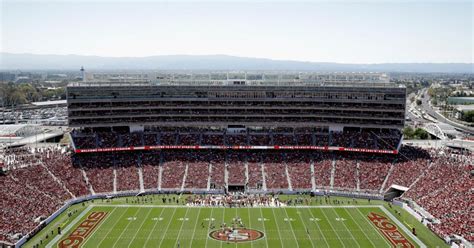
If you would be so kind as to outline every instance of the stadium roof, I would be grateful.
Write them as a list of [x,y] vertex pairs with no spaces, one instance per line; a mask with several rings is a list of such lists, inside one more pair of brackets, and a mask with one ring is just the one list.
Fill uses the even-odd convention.
[[274,80],[241,80],[235,79],[233,80],[164,80],[156,82],[145,82],[147,81],[139,82],[80,82],[70,83],[68,87],[107,87],[140,86],[301,86],[324,87],[368,87],[391,88],[405,88],[405,86],[393,83],[383,82],[360,82],[338,81],[334,81],[326,82],[328,81],[305,80],[286,80],[282,81]]
[[69,84],[70,87],[109,87],[132,86],[292,86],[339,87],[399,87],[401,88],[405,86],[389,82],[387,74],[379,73],[342,72],[340,73],[291,73],[287,74],[283,73],[247,73],[243,72],[239,73],[232,72],[224,73],[211,73],[205,74],[171,74],[155,75],[149,80],[131,80],[115,81],[111,80],[101,81],[74,82]]

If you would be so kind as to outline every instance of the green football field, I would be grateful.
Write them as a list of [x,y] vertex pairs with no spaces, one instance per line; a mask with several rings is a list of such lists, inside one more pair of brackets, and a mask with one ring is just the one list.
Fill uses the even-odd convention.
[[[419,240],[414,240],[406,230],[402,230],[390,212],[378,205],[314,206],[303,206],[274,208],[266,207],[243,208],[203,207],[191,207],[168,205],[152,205],[95,203],[89,205],[67,225],[62,227],[63,232],[47,242],[45,247],[68,247],[60,245],[68,245],[77,244],[81,247],[352,247],[395,247],[390,241],[370,220],[368,216],[374,213],[387,218],[384,222],[396,225],[395,229],[414,247],[422,247],[423,243]],[[232,226],[233,220],[238,217],[241,221],[245,230],[254,230],[264,235],[252,241],[247,239],[237,240],[217,240],[211,237],[210,232],[222,230],[220,227],[223,222],[228,226]],[[90,217],[99,216],[99,212],[101,217],[90,221]]]

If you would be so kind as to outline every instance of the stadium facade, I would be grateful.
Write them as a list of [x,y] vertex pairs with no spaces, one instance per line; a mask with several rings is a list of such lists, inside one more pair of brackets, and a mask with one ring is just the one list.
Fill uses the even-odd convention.
[[[374,135],[384,144],[383,134],[394,134],[400,140],[400,130],[404,127],[406,100],[406,87],[388,82],[386,74],[364,73],[338,73],[336,74],[307,74],[290,77],[281,76],[271,77],[259,76],[229,79],[229,75],[224,79],[193,77],[184,78],[176,77],[163,77],[147,82],[87,82],[73,83],[67,86],[69,126],[79,129],[100,130],[113,130],[130,133],[149,132],[160,130],[183,132],[192,130],[201,132],[192,146],[203,148],[256,148],[256,144],[251,144],[249,136],[242,142],[232,144],[223,137],[223,142],[215,144],[211,147],[202,143],[202,132],[222,130],[222,136],[255,132],[266,133],[270,135],[268,144],[258,144],[262,148],[289,148],[342,149],[364,149],[396,151],[400,142],[388,149],[377,149],[377,146],[361,147],[354,145],[331,144],[331,134],[348,132],[356,139],[362,139],[358,135]],[[145,149],[155,146],[181,146],[178,136],[173,144],[162,144],[158,136],[155,142],[132,148]],[[286,144],[276,144],[272,135],[279,133],[285,135],[293,135]],[[120,139],[114,147],[104,147],[97,144],[96,148],[109,150],[114,149],[125,148]],[[307,142],[298,142],[297,133],[310,135]],[[79,151],[95,151],[91,149],[75,149]],[[318,142],[321,136],[324,142]]]

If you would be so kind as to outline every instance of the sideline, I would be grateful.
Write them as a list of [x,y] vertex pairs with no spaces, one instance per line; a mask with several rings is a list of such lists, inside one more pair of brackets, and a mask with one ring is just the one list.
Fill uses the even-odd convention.
[[[99,204],[95,203],[90,205],[96,207],[126,207],[149,208],[157,208],[155,207],[162,208],[228,208],[230,207],[216,206],[197,206],[175,205],[143,205],[121,204]],[[266,208],[379,208],[384,206],[375,204],[373,205],[341,205],[343,206],[337,205],[325,205],[317,206],[319,205],[311,206],[286,206],[282,207],[270,206],[264,206],[242,207],[234,207],[235,209],[239,209]]]
[[52,239],[45,247],[48,248],[52,248],[53,244],[57,243],[63,236],[64,234],[68,233],[71,228],[83,217],[94,207],[91,205],[90,205],[85,209],[70,223],[69,224],[65,229],[61,230],[61,234]]
[[413,235],[411,231],[407,229],[405,225],[400,222],[397,218],[384,207],[383,206],[379,206],[380,209],[391,219],[395,222],[398,227],[402,229],[405,233],[406,234],[411,238],[418,244],[420,248],[427,248],[427,246],[420,240],[419,240],[417,236]]

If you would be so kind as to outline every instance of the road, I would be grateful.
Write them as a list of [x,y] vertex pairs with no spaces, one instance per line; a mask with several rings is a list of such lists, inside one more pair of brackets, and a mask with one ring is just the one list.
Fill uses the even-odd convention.
[[455,128],[467,133],[474,135],[474,128],[463,125],[450,120],[446,118],[434,109],[429,102],[430,98],[428,94],[428,90],[427,89],[423,89],[422,94],[423,94],[423,98],[421,98],[422,102],[421,108],[428,114],[430,115],[438,121],[454,127]]

